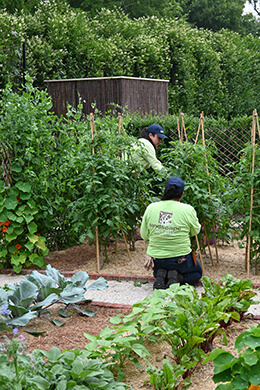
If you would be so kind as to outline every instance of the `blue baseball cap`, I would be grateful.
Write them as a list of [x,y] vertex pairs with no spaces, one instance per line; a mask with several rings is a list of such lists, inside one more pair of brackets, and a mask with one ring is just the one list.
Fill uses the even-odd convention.
[[159,125],[157,124],[153,124],[149,126],[147,130],[148,132],[149,133],[156,134],[161,138],[168,138],[164,133],[164,131],[162,127]]
[[166,183],[165,189],[166,189],[173,185],[177,185],[176,186],[178,190],[178,193],[182,194],[184,191],[184,185],[185,187],[184,181],[180,178],[176,176],[172,177],[170,177]]

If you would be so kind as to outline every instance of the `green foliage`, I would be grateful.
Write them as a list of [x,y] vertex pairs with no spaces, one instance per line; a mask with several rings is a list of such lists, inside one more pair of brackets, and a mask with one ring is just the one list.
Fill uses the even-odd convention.
[[[68,280],[54,268],[48,265],[46,271],[46,276],[34,270],[31,274],[25,276],[25,280],[22,280],[19,285],[9,286],[8,290],[4,289],[0,289],[0,306],[7,315],[1,318],[0,330],[6,330],[6,326],[26,326],[32,318],[39,317],[41,313],[49,307],[56,303],[61,303],[66,306],[73,305],[78,302],[85,300],[85,295],[86,291],[95,289],[102,290],[108,287],[107,281],[101,277],[87,287],[85,285],[89,278],[86,272],[80,271],[75,274]],[[83,315],[93,316],[93,313],[80,310],[75,306],[73,307]]]
[[[51,101],[44,91],[33,88],[29,78],[25,89],[19,93],[13,92],[9,85],[5,88],[0,106],[0,131],[2,143],[2,164],[0,169],[2,178],[0,194],[0,216],[2,245],[0,249],[2,267],[12,267],[18,274],[23,267],[34,265],[45,268],[44,257],[50,249],[58,249],[78,244],[88,238],[90,244],[95,243],[97,231],[101,250],[103,244],[105,257],[111,236],[117,240],[123,232],[130,236],[134,226],[139,225],[146,206],[152,201],[156,201],[162,194],[165,181],[168,176],[177,175],[183,178],[186,184],[184,200],[196,209],[205,234],[205,229],[209,239],[218,238],[228,242],[232,237],[232,227],[229,220],[239,211],[246,214],[246,222],[248,217],[248,197],[244,197],[251,185],[251,177],[248,173],[250,162],[250,150],[244,153],[243,158],[230,168],[237,177],[232,181],[219,166],[218,161],[226,149],[217,148],[213,142],[207,141],[207,148],[203,147],[200,142],[194,145],[198,122],[197,118],[187,116],[186,129],[189,142],[179,143],[177,132],[173,132],[177,122],[177,116],[158,117],[123,114],[127,135],[119,134],[118,119],[112,111],[101,117],[99,111],[95,111],[95,131],[91,131],[91,118],[82,116],[82,104],[75,110],[69,106],[67,116],[60,119],[50,112]],[[161,124],[169,138],[158,149],[158,156],[166,168],[166,173],[157,174],[141,170],[131,158],[131,145],[139,134],[141,128],[155,122]],[[226,131],[228,139],[230,133],[225,119],[217,120],[207,117],[207,138]],[[232,126],[238,126],[234,136],[239,137],[242,129],[250,127],[250,117],[241,117],[232,121]],[[253,256],[257,254],[258,233],[256,213],[252,234],[254,243]],[[259,192],[258,179],[258,150],[256,147],[256,171],[254,175],[254,188]],[[121,160],[120,155],[128,155],[127,162]],[[234,137],[229,137],[232,143]],[[206,244],[201,240],[202,246]]]
[[120,390],[131,389],[128,385],[115,381],[112,373],[108,369],[106,363],[103,363],[102,359],[90,360],[86,358],[85,352],[78,349],[71,351],[61,351],[56,347],[51,348],[49,352],[37,350],[31,355],[21,351],[26,348],[24,341],[25,337],[21,335],[10,340],[6,340],[1,346],[0,359],[0,383],[1,389],[30,390],[50,390],[73,389],[77,390],[82,389],[91,389],[98,388],[104,390]]
[[185,183],[185,189],[183,201],[191,205],[196,209],[199,219],[203,225],[203,234],[207,233],[208,238],[216,238],[216,231],[220,239],[227,241],[231,240],[231,232],[229,226],[229,214],[224,201],[225,197],[227,179],[219,173],[220,169],[216,161],[213,157],[214,145],[210,143],[206,148],[199,144],[194,144],[186,142],[182,143],[178,142],[170,142],[170,148],[164,149],[161,157],[164,165],[173,170],[175,169],[175,174],[183,179]]
[[[218,348],[215,349],[204,362],[205,363],[210,360],[213,360],[214,366],[214,374],[213,379],[215,383],[224,382],[224,384],[219,384],[216,389],[225,390],[248,389],[250,385],[259,385],[260,381],[259,375],[260,361],[260,325],[256,326],[253,326],[238,336],[235,342],[235,347],[239,353],[238,357],[236,357],[231,353]],[[242,348],[244,352],[241,352]]]
[[[154,12],[150,17],[146,3],[145,17],[132,19],[120,8],[102,9],[91,16],[78,9],[71,8],[65,1],[52,1],[40,2],[33,14],[22,13],[9,14],[5,11],[0,11],[0,30],[4,32],[0,38],[1,77],[0,84],[3,88],[10,81],[16,88],[21,86],[24,71],[22,58],[23,43],[26,49],[26,67],[36,86],[44,89],[44,80],[110,76],[134,76],[169,80],[169,113],[175,114],[181,111],[195,115],[203,109],[205,114],[229,118],[244,114],[250,115],[258,103],[259,59],[255,54],[259,51],[259,38],[252,35],[243,36],[224,29],[218,32],[195,28],[181,18],[170,18],[171,12],[178,14],[186,2],[161,5],[160,9],[150,2],[151,9],[166,13],[166,17],[160,18]],[[226,7],[213,5],[214,10],[229,13],[235,3],[226,1]],[[238,28],[245,35],[250,29],[250,19]],[[239,3],[235,12],[231,11],[232,23],[236,23],[234,15],[241,9],[242,0],[235,0]],[[207,7],[204,7],[208,22],[210,19]],[[192,5],[196,8],[201,2],[192,1]],[[143,4],[139,3],[131,6],[143,8]],[[226,17],[218,23],[229,21]],[[204,16],[200,8],[199,13]]]
[[5,9],[9,12],[7,13],[14,13],[24,11],[24,12],[33,13],[37,7],[39,3],[39,0],[13,0],[0,0],[0,9]]
[[[211,350],[214,338],[218,335],[225,334],[225,328],[233,321],[239,321],[251,303],[251,298],[256,294],[252,289],[252,283],[238,280],[227,274],[218,287],[215,283],[208,278],[202,278],[206,293],[201,297],[194,287],[186,285],[181,287],[178,283],[165,290],[154,290],[153,297],[149,296],[142,301],[133,305],[132,313],[124,317],[120,315],[111,319],[114,329],[107,327],[102,330],[99,336],[84,334],[91,342],[86,345],[86,353],[89,358],[98,358],[103,357],[109,363],[114,363],[113,370],[117,370],[117,374],[120,381],[124,376],[124,363],[129,360],[141,368],[139,358],[143,358],[147,363],[146,369],[152,383],[156,389],[168,388],[173,389],[180,385],[188,386],[193,372],[197,364],[202,361]],[[157,370],[148,363],[149,351],[146,347],[147,343],[159,343],[165,341],[171,346],[172,354],[164,364],[162,370]]]
[[[230,201],[233,214],[237,213],[240,217],[238,217],[237,221],[242,228],[238,233],[238,237],[242,240],[250,234],[251,247],[250,256],[251,265],[253,266],[260,261],[259,253],[260,243],[260,232],[259,228],[260,216],[260,199],[259,195],[260,191],[260,152],[258,143],[254,146],[247,144],[240,154],[240,159],[238,163],[233,164],[235,177],[234,182],[230,196]],[[254,154],[254,169],[252,166],[252,160]],[[251,211],[251,199],[253,208]]]
[[214,31],[218,31],[224,28],[239,32],[239,30],[241,23],[245,0],[204,0],[191,0],[186,3],[184,7],[184,12],[188,13],[188,21],[198,27],[201,27],[213,30]]
[[[0,256],[1,260],[0,265],[1,268],[12,268],[17,273],[21,272],[22,267],[27,267],[33,264],[43,269],[46,265],[43,258],[48,252],[45,242],[45,238],[43,238],[37,232],[38,228],[34,220],[38,212],[35,202],[32,198],[30,183],[19,181],[14,185],[5,187],[3,180],[1,184],[2,191],[0,197],[1,205],[0,220],[2,240],[2,245],[0,251]],[[12,171],[19,170],[21,168],[14,165]]]

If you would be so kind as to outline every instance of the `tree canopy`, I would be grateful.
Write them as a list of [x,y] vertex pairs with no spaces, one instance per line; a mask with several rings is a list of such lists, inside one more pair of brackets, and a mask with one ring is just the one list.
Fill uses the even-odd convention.
[[[104,8],[112,10],[115,9],[120,9],[132,19],[137,19],[143,17],[155,16],[159,18],[184,18],[190,23],[199,28],[206,28],[214,31],[218,31],[225,28],[244,34],[252,33],[255,35],[259,35],[259,23],[254,17],[250,17],[243,15],[244,6],[247,0],[161,0],[158,7],[158,0],[139,0],[134,2],[131,0],[97,0],[94,2],[90,0],[55,0],[56,4],[67,2],[71,7],[82,10],[87,13],[89,17],[93,17]],[[5,9],[10,13],[34,13],[40,8],[42,3],[54,2],[52,0],[0,0],[0,9]],[[259,14],[260,10],[260,5],[259,0],[248,0]]]

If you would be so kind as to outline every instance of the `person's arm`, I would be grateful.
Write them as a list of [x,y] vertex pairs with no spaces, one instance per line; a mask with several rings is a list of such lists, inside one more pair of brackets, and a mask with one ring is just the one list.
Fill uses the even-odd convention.
[[145,158],[149,165],[150,166],[157,172],[162,170],[162,168],[164,168],[161,162],[157,159],[156,154],[154,147],[150,144],[149,147],[147,144],[146,148],[147,152],[145,156]]

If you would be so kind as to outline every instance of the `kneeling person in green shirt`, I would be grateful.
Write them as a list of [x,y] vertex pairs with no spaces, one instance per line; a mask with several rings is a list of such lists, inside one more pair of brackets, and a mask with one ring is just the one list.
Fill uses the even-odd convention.
[[145,212],[142,220],[140,232],[141,236],[145,241],[149,241],[147,250],[147,254],[153,258],[154,265],[153,272],[156,279],[154,283],[154,289],[164,289],[175,283],[186,284],[184,283],[194,284],[202,277],[202,268],[197,260],[195,265],[192,258],[191,241],[191,237],[197,235],[200,231],[201,227],[195,210],[191,205],[180,202],[184,192],[184,183],[182,179],[178,177],[172,177],[167,181],[161,201],[150,204],[147,208]]

